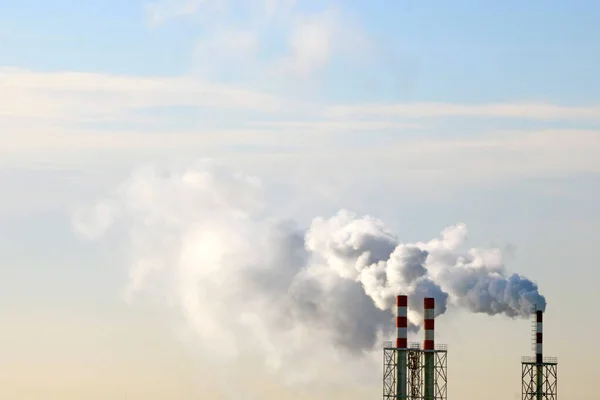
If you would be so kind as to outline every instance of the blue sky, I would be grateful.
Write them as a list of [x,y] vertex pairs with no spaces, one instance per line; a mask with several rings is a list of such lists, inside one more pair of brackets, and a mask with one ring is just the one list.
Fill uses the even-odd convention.
[[[500,101],[508,99],[538,100],[569,104],[579,104],[595,100],[592,94],[598,91],[594,68],[597,60],[599,38],[596,26],[599,5],[591,1],[559,2],[528,2],[508,1],[491,5],[473,1],[432,4],[374,1],[369,3],[350,1],[343,4],[344,14],[360,21],[366,32],[385,48],[386,54],[377,62],[360,69],[346,62],[334,63],[330,70],[327,95],[339,101],[346,101],[360,92],[360,99],[412,101]],[[82,4],[78,2],[60,1],[46,2],[9,2],[3,6],[1,64],[48,71],[65,70],[99,71],[118,74],[149,75],[172,75],[184,73],[192,66],[192,50],[203,29],[192,15],[167,21],[161,26],[149,28],[142,1],[121,2],[111,1]],[[372,80],[378,90],[370,92],[360,84],[348,86],[349,74],[357,81]],[[269,37],[266,47],[277,47],[277,37]],[[323,9],[327,7],[314,2],[305,9]],[[234,15],[226,21],[244,21]],[[400,82],[397,87],[386,82]]]
[[[226,398],[212,364],[176,326],[177,314],[159,295],[129,304],[122,295],[133,274],[129,244],[116,238],[89,243],[74,229],[75,211],[112,195],[133,170],[146,163],[169,165],[207,157],[264,181],[269,214],[294,219],[304,228],[317,216],[331,216],[342,207],[378,217],[403,241],[427,241],[448,226],[462,221],[469,226],[469,245],[517,249],[506,257],[507,268],[536,280],[549,300],[547,350],[563,360],[561,389],[580,399],[592,399],[593,393],[583,376],[594,368],[600,324],[585,329],[568,329],[590,313],[585,307],[599,299],[596,295],[600,190],[600,81],[597,77],[600,50],[600,3],[589,1],[504,1],[500,2],[334,1],[298,0],[12,1],[0,0],[0,186],[0,307],[9,317],[0,319],[0,328],[9,339],[0,339],[0,353],[10,355],[0,360],[0,397],[26,399],[79,399],[92,393],[102,398],[129,393],[128,399],[162,400],[176,393],[186,400],[203,390],[216,399]],[[529,353],[529,322],[456,313],[440,321],[440,335],[452,348],[452,396],[497,394],[499,400],[518,393],[519,357]],[[240,377],[259,394],[268,390],[282,398],[360,398],[381,393],[379,377],[368,387],[309,388],[297,397],[267,373],[247,369],[247,360],[239,363]],[[481,337],[515,341],[515,346],[493,348]],[[572,352],[572,343],[593,342],[587,354]],[[491,374],[481,375],[480,362],[489,362]],[[50,333],[41,339],[34,332],[45,330]],[[489,353],[489,360],[481,360],[482,349]],[[47,367],[60,360],[61,368]],[[480,384],[467,382],[474,375]]]

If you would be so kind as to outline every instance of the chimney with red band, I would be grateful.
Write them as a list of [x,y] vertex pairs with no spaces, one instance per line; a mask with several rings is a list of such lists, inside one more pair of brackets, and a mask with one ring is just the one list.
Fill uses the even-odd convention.
[[400,349],[407,349],[407,300],[408,300],[406,295],[398,295],[397,298],[397,311],[396,324],[397,334],[396,343],[396,347]]
[[434,350],[435,345],[434,340],[435,335],[434,334],[435,321],[434,317],[435,307],[435,302],[434,298],[424,298],[424,329],[425,335],[423,348],[426,350]]
[[435,311],[435,299],[429,297],[424,299],[424,335],[425,335],[423,347],[424,353],[424,400],[434,400],[435,384],[435,339],[434,331]]
[[397,359],[396,392],[398,400],[407,400],[407,349],[408,345],[407,340],[407,307],[408,297],[405,295],[398,295],[396,303],[397,308],[396,325],[397,333],[396,337]]

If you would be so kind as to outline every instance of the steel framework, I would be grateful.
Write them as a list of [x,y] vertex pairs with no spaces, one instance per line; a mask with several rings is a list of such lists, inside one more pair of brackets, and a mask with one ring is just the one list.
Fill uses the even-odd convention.
[[522,400],[557,400],[557,377],[558,359],[553,357],[544,357],[542,363],[537,363],[535,357],[522,357]]
[[[434,350],[422,350],[420,343],[411,343],[406,350],[393,347],[392,342],[385,342],[383,356],[383,400],[395,399],[404,400],[447,400],[447,345],[436,345]],[[406,399],[400,399],[396,392],[397,384],[397,376],[399,352],[407,352],[407,384],[408,391]],[[432,354],[434,362],[434,390],[433,397],[425,398],[425,357]]]

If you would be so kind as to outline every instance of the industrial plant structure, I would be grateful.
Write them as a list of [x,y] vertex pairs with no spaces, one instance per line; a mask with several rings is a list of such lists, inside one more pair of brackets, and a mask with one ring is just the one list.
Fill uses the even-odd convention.
[[[424,298],[424,339],[423,346],[418,343],[408,343],[407,338],[408,323],[407,314],[408,297],[400,294],[397,298],[397,315],[396,319],[397,335],[395,346],[390,342],[384,342],[383,389],[383,400],[447,400],[447,345],[436,345],[434,331],[435,302],[434,298]],[[558,360],[554,357],[543,357],[543,312],[534,307],[532,326],[535,357],[522,357],[522,400],[557,400],[557,370]]]
[[543,312],[534,307],[533,311],[532,330],[532,341],[535,353],[535,357],[522,357],[522,400],[557,400],[557,376],[558,360],[554,357],[543,357]]
[[447,346],[435,344],[435,298],[424,298],[424,339],[423,346],[418,343],[407,343],[407,311],[408,297],[400,294],[397,298],[397,315],[396,319],[397,335],[395,348],[392,342],[385,342],[384,349],[383,399],[415,400],[419,399],[428,400],[447,400]]

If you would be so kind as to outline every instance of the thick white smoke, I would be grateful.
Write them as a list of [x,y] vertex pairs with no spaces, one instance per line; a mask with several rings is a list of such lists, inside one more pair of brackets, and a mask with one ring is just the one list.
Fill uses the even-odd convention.
[[344,210],[329,218],[315,218],[306,231],[291,222],[273,219],[258,179],[220,169],[210,162],[202,161],[180,170],[145,169],[137,172],[111,197],[77,215],[75,221],[78,231],[97,240],[114,227],[120,227],[130,240],[132,261],[128,293],[132,296],[144,290],[163,296],[180,311],[206,352],[218,351],[219,357],[228,352],[231,357],[248,354],[261,357],[272,369],[292,364],[300,371],[331,350],[338,358],[372,351],[382,339],[392,339],[395,295],[402,293],[409,295],[411,329],[415,332],[422,321],[423,296],[436,297],[437,315],[444,313],[448,306],[456,306],[476,313],[502,314],[512,317],[529,315],[533,303],[545,308],[545,300],[538,292],[536,284],[518,275],[509,275],[503,265],[500,251],[496,249],[461,250],[468,230],[461,224],[445,229],[439,238],[423,243],[401,244],[382,222],[369,216],[361,217]]

